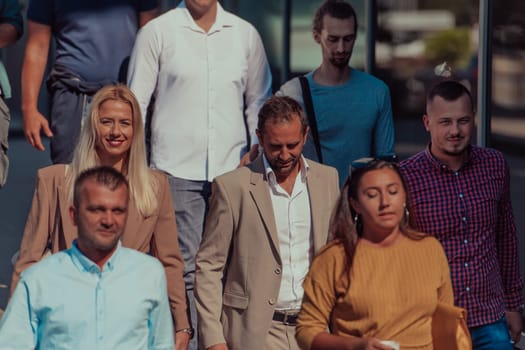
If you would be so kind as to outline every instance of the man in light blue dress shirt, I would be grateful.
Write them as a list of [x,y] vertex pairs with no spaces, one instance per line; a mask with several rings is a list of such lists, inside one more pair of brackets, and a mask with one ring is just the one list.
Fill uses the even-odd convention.
[[57,253],[32,266],[23,273],[0,324],[0,349],[127,349],[174,349],[173,332],[164,271],[160,263],[155,258],[121,246],[119,239],[123,232],[126,221],[129,192],[127,181],[119,172],[109,167],[99,167],[87,170],[79,176],[75,183],[73,199],[73,205],[70,209],[71,218],[78,228],[78,238],[71,249]]

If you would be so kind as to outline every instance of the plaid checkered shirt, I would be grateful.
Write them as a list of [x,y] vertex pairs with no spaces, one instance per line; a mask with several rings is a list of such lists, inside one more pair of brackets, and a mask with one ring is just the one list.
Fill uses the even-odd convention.
[[500,319],[506,310],[516,310],[523,305],[523,282],[519,270],[518,241],[510,197],[510,178],[508,166],[502,154],[496,150],[471,146],[469,160],[457,171],[453,171],[433,157],[429,148],[400,163],[401,170],[407,181],[410,192],[411,206],[410,211],[411,221],[418,230],[435,236],[441,243],[448,258],[456,305],[463,307],[467,310],[467,322],[470,327],[490,324]]

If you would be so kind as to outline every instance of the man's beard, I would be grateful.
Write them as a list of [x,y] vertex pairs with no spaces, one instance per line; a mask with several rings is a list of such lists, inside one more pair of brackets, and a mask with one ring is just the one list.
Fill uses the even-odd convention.
[[348,67],[350,59],[350,56],[346,57],[348,58],[331,58],[330,61],[333,66],[338,68],[341,69]]
[[[274,171],[277,177],[286,176],[287,176],[296,168],[299,161],[299,157],[291,156],[286,162],[282,162],[278,159],[274,159],[271,163],[270,165]],[[287,169],[285,171],[282,163],[286,164]]]

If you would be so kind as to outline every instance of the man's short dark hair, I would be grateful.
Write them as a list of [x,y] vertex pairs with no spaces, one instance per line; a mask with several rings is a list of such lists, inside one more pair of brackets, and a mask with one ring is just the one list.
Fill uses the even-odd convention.
[[293,120],[293,118],[298,118],[302,126],[303,133],[306,131],[307,125],[306,117],[300,104],[293,99],[287,96],[271,96],[264,104],[261,108],[258,115],[258,130],[262,133],[267,122],[277,123],[284,122],[289,122]]
[[357,35],[358,26],[356,13],[354,9],[351,4],[342,0],[325,0],[320,7],[316,10],[313,21],[313,31],[319,33],[323,30],[323,20],[325,15],[329,15],[331,17],[339,19],[354,19],[354,30]]
[[93,181],[113,191],[123,185],[129,190],[129,186],[128,182],[122,173],[111,167],[105,166],[100,166],[87,169],[80,174],[75,181],[74,186],[73,204],[77,209],[79,206],[80,196],[84,184],[88,181]]
[[474,111],[474,108],[472,96],[470,92],[464,85],[459,82],[455,80],[445,80],[437,83],[430,89],[427,98],[427,105],[433,101],[436,96],[438,96],[449,102],[455,101],[461,97],[465,95],[468,97],[471,106],[471,110]]

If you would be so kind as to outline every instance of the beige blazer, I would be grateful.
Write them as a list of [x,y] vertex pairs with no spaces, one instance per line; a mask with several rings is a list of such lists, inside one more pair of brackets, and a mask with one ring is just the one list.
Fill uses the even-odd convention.
[[[202,241],[196,260],[196,282],[195,297],[199,323],[199,343],[204,349],[212,345],[226,342],[230,350],[262,349],[270,326],[280,287],[282,264],[279,252],[279,243],[270,194],[263,164],[262,157],[258,157],[252,164],[216,178],[213,184],[211,200]],[[326,242],[330,216],[339,194],[338,178],[337,171],[333,168],[308,160],[310,168],[306,178],[310,201],[314,249],[316,253]]]
[[[138,212],[133,199],[130,200],[125,231],[121,239],[123,246],[146,253],[150,253],[161,261],[165,269],[167,279],[169,300],[176,330],[190,327],[186,311],[186,300],[183,273],[184,264],[180,253],[175,218],[170,189],[166,175],[158,171],[152,171],[159,184],[159,189],[157,195],[159,202],[158,207],[154,214],[148,217],[144,217]],[[77,230],[70,218],[69,212],[68,191],[65,178],[66,166],[62,164],[58,164],[43,168],[38,171],[35,190],[31,207],[24,231],[18,257],[13,273],[11,285],[11,293],[13,292],[22,272],[31,265],[41,260],[49,243],[53,253],[70,248],[73,241],[77,236]]]

